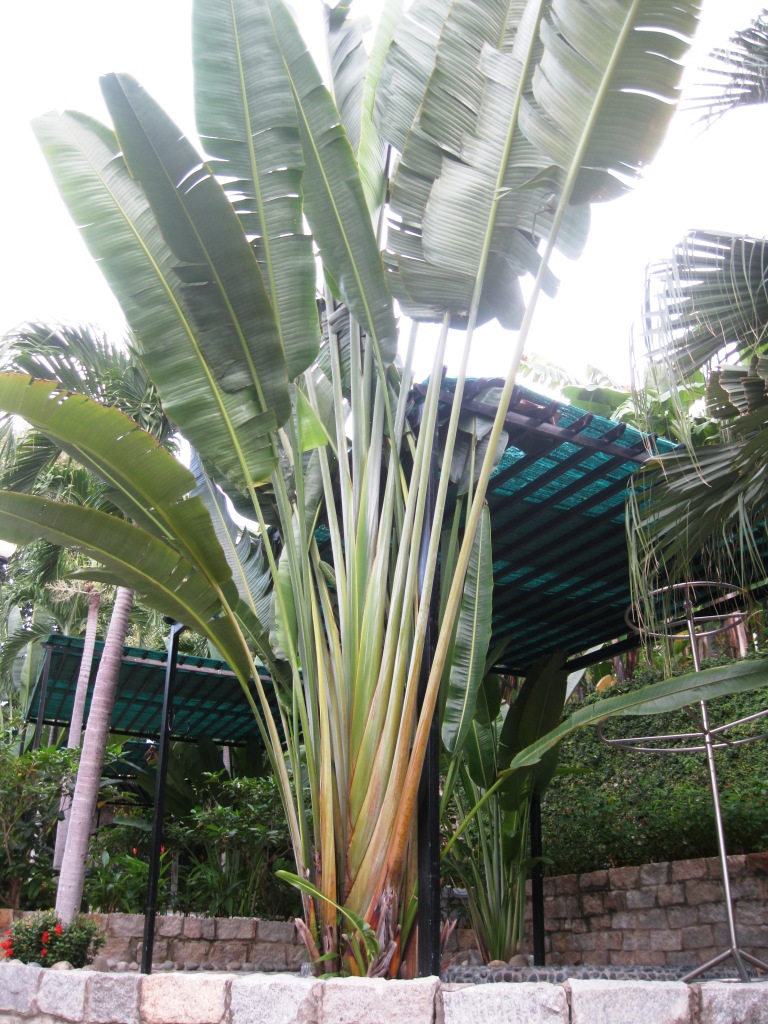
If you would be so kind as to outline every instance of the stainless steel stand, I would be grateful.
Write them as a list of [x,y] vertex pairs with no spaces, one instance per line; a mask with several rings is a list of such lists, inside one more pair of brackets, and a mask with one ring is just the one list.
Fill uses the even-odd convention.
[[[728,732],[736,727],[768,715],[768,708],[756,714],[713,728],[710,723],[706,701],[700,701],[696,712],[693,707],[685,708],[697,728],[689,733],[614,739],[604,737],[602,727],[598,730],[602,740],[613,747],[640,752],[667,754],[705,752],[712,794],[719,856],[730,944],[727,949],[686,975],[681,980],[690,981],[711,968],[732,957],[741,981],[751,981],[744,961],[768,973],[768,965],[740,948],[737,937],[714,753],[716,749],[731,748],[765,738],[768,733],[732,740],[728,739]],[[738,598],[747,601],[746,592],[737,587],[710,581],[697,581],[663,587],[651,594],[654,599],[664,596],[671,599],[671,605],[679,607],[683,614],[667,616],[665,633],[643,630],[646,636],[668,639],[670,630],[684,627],[690,640],[695,672],[701,671],[698,640],[726,631],[747,618],[749,611],[731,607]],[[630,627],[639,631],[639,625],[631,619],[632,608],[627,613],[626,619]]]

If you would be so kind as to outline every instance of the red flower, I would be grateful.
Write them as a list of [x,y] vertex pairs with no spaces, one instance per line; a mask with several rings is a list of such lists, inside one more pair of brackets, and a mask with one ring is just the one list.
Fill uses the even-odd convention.
[[11,929],[7,929],[6,932],[6,936],[10,936],[12,934],[12,930]]
[[47,949],[42,949],[41,952],[41,956],[47,956],[48,954],[48,953]]
[[54,929],[55,934],[60,935],[63,931],[61,923],[57,923]]
[[6,952],[6,956],[9,958],[13,957],[14,953],[13,948],[11,947],[7,947]]
[[47,930],[43,932],[41,939],[42,944],[45,945],[49,940],[49,933]]

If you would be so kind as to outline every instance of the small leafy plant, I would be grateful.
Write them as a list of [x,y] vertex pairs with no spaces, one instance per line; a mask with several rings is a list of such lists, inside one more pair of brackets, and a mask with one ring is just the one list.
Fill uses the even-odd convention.
[[49,967],[60,961],[67,961],[75,968],[80,968],[91,962],[104,941],[104,936],[100,933],[96,924],[83,917],[78,917],[69,925],[62,925],[54,911],[50,910],[38,913],[14,923],[6,932],[5,940],[0,945],[5,952],[6,959],[14,959],[24,963],[37,963],[44,967]]

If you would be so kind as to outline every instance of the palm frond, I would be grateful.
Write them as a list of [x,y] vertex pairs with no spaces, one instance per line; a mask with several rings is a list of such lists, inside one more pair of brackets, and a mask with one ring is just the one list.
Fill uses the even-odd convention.
[[764,9],[752,22],[748,28],[734,33],[727,48],[718,47],[711,52],[708,63],[702,70],[709,73],[707,83],[703,84],[692,108],[703,108],[702,120],[711,123],[729,111],[740,106],[762,104],[768,100],[768,13]]

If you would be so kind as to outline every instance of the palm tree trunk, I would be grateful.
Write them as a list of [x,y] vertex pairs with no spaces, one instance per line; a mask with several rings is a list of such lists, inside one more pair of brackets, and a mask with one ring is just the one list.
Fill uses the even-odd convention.
[[61,868],[55,909],[63,924],[69,924],[79,911],[82,898],[90,837],[110,723],[121,665],[123,648],[133,601],[133,591],[125,588],[118,589],[98,673],[95,681],[92,701],[84,738],[80,763],[71,807],[69,831]]
[[[88,595],[88,609],[83,649],[67,743],[68,749],[75,749],[80,747],[85,705],[96,640],[101,593],[93,586]],[[63,793],[59,811],[63,814],[57,827],[53,863],[55,871],[61,868],[68,831],[70,811],[72,799],[69,793]]]

